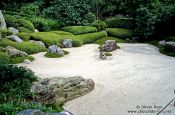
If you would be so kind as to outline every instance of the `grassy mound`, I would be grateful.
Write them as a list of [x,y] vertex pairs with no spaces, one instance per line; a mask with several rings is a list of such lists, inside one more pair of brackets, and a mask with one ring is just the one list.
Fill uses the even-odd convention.
[[2,38],[6,38],[8,35],[12,35],[12,32],[9,31],[5,29],[0,29],[0,33]]
[[108,52],[106,52],[105,55],[108,56],[112,56],[112,53]]
[[124,43],[125,41],[126,40],[116,38],[114,37],[104,37],[102,38],[97,40],[93,43],[101,45],[105,43],[105,41],[110,40],[116,40],[117,43]]
[[74,35],[72,33],[63,31],[51,31],[49,32],[55,33],[59,35]]
[[101,38],[106,37],[107,37],[107,33],[104,31],[100,31],[102,32],[97,32],[93,33],[85,34],[75,36],[74,40],[75,39],[79,40],[83,43],[82,44],[94,43],[93,42]]
[[6,64],[10,63],[10,57],[4,52],[0,51],[0,64]]
[[21,32],[28,33],[34,33],[32,31],[26,28],[22,27],[18,27],[17,29]]
[[66,26],[68,27],[63,27],[62,30],[65,31],[70,32],[76,35],[85,34],[99,31],[96,29],[98,28],[87,26]]
[[113,28],[120,28],[133,29],[133,20],[130,18],[108,18],[110,19],[106,19],[105,22],[107,23],[108,27]]
[[51,32],[39,32],[32,34],[31,39],[39,41],[42,41],[46,46],[55,45],[60,46],[60,44],[62,40],[63,39],[67,38],[71,38],[74,36],[72,35],[59,35],[55,33]]
[[15,57],[10,59],[10,63],[14,64],[23,63],[25,59],[27,59],[31,61],[32,61],[36,60],[31,56],[26,56],[28,57]]
[[0,41],[0,46],[4,46],[3,47],[7,46],[11,46],[17,49],[25,52],[29,54],[33,54],[47,50],[45,49],[39,45],[37,44],[31,43],[26,41],[21,43],[14,42],[8,39],[4,39]]
[[107,28],[106,30],[109,36],[115,37],[123,39],[131,38],[133,35],[133,31],[129,29],[113,28]]
[[[56,53],[46,53],[44,56],[48,58],[59,58],[64,56]],[[70,53],[67,51],[63,50],[66,56],[67,55]]]
[[23,33],[17,33],[16,35],[20,38],[25,41],[29,41],[32,35],[31,33],[27,33],[21,32]]

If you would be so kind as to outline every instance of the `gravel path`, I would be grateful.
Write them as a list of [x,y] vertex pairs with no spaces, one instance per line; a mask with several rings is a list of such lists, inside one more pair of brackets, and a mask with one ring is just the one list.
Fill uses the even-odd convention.
[[[78,48],[64,49],[70,52],[70,54],[62,58],[58,59],[50,59],[43,57],[44,53],[41,53],[33,55],[36,60],[29,65],[21,64],[20,65],[29,67],[31,69],[38,75],[45,78],[48,77],[64,77],[81,76],[85,78],[92,78],[96,84],[96,88],[90,93],[82,97],[76,99],[69,102],[65,103],[64,108],[69,111],[70,111],[76,115],[156,115],[157,110],[160,110],[170,102],[175,96],[174,92],[175,88],[175,58],[166,56],[159,53],[157,48],[153,46],[146,44],[118,44],[122,48],[114,52],[113,51],[113,56],[104,61],[100,60],[98,57],[99,54],[98,49],[98,45],[93,44],[89,44]],[[166,110],[166,115],[175,115],[175,111],[170,111]],[[129,113],[130,110],[137,110],[136,113]],[[168,107],[172,109],[171,110],[175,109],[174,107]],[[165,113],[159,114],[164,115]],[[145,113],[138,113],[143,112]]]

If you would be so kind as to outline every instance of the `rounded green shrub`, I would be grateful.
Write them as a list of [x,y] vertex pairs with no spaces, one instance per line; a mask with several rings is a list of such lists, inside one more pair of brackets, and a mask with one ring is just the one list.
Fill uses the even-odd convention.
[[12,35],[12,32],[9,31],[5,29],[0,29],[0,33],[2,38],[6,38],[8,35]]
[[98,28],[97,29],[99,30],[97,31],[106,30],[104,29],[108,26],[107,25],[104,21],[100,20],[97,20],[93,22],[92,21],[91,26]]
[[122,39],[131,38],[133,35],[133,31],[129,29],[113,28],[107,28],[106,31],[108,34],[108,36],[116,37]]
[[8,64],[10,61],[10,57],[4,52],[0,51],[0,64]]
[[16,35],[20,38],[25,41],[29,41],[32,35],[31,33],[27,33],[21,32],[23,33],[17,33]]
[[84,34],[96,32],[98,31],[97,28],[88,26],[66,26],[68,27],[63,27],[62,30],[65,31],[70,32],[76,35]]
[[131,18],[108,18],[110,19],[106,19],[105,22],[107,23],[108,27],[113,28],[120,28],[133,29],[133,25],[134,27],[133,23],[133,19]]
[[88,13],[84,15],[85,20],[86,20],[90,23],[96,20],[96,18],[95,14],[94,14],[91,12]]
[[73,47],[78,47],[82,46],[82,42],[80,40],[74,39],[73,38],[72,43]]
[[[47,52],[44,56],[48,58],[59,58],[64,56],[56,53],[49,53]],[[67,51],[63,50],[66,56],[67,55],[70,53]]]
[[24,19],[18,19],[17,21],[19,25],[19,27],[23,27],[28,29],[34,32],[35,28],[32,22],[28,20]]
[[20,67],[16,65],[5,65],[7,64],[3,65],[1,63],[0,68],[0,81],[1,85],[0,83],[1,90],[0,88],[1,93],[3,93],[7,95],[5,96],[12,98],[12,99],[14,98],[21,97],[25,97],[30,95],[30,88],[32,84],[32,82],[33,82],[37,80],[37,78],[32,71],[30,71],[23,67]]
[[7,15],[4,15],[5,20],[8,27],[13,27],[17,28],[18,26],[17,19],[13,16],[9,15],[5,14]]
[[28,33],[32,33],[34,32],[26,28],[22,27],[18,27],[17,29],[21,32]]

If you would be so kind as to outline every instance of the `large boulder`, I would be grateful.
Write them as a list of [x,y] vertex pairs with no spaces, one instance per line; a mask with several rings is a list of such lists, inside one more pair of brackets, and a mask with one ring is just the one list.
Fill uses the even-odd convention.
[[15,35],[9,35],[11,36],[7,36],[7,38],[13,41],[20,43],[24,42],[23,41],[22,39]]
[[64,39],[62,42],[62,46],[65,48],[70,48],[74,45],[72,45],[72,40],[70,39]]
[[25,57],[29,55],[25,52],[18,50],[13,47],[9,46],[7,46],[6,45],[5,50],[8,54],[10,57]]
[[3,15],[0,9],[0,29],[7,29],[5,20]]
[[44,48],[46,48],[45,44],[41,41],[30,40],[31,43],[34,43],[39,45]]
[[101,52],[106,51],[106,52],[110,52],[116,50],[117,46],[117,44],[115,40],[109,40],[105,41],[105,43],[100,49]]
[[64,55],[65,54],[63,50],[59,47],[55,46],[57,45],[51,45],[53,46],[49,46],[48,51],[48,53],[56,53],[60,55]]
[[8,27],[8,30],[14,34],[20,33],[19,32],[19,30],[15,29],[17,28],[12,27]]
[[95,83],[90,79],[84,79],[81,77],[74,77],[66,78],[54,77],[56,78],[51,78],[43,79],[38,82],[36,82],[32,85],[31,90],[31,92],[36,94],[35,98],[34,99],[35,101],[40,102],[44,104],[61,104],[68,101],[76,98],[86,94],[93,90],[95,86]]

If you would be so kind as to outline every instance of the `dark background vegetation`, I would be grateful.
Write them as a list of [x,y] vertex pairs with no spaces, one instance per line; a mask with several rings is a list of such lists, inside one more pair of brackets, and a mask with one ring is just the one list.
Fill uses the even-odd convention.
[[58,20],[62,22],[66,25],[88,25],[94,18],[99,19],[103,19],[101,20],[111,17],[130,17],[134,19],[135,35],[138,36],[146,38],[153,38],[160,39],[165,37],[171,35],[175,34],[175,1],[173,0],[2,0],[0,5],[3,10],[9,11],[13,11],[24,14],[37,15],[38,17],[38,15],[42,17],[54,19],[58,21]]

